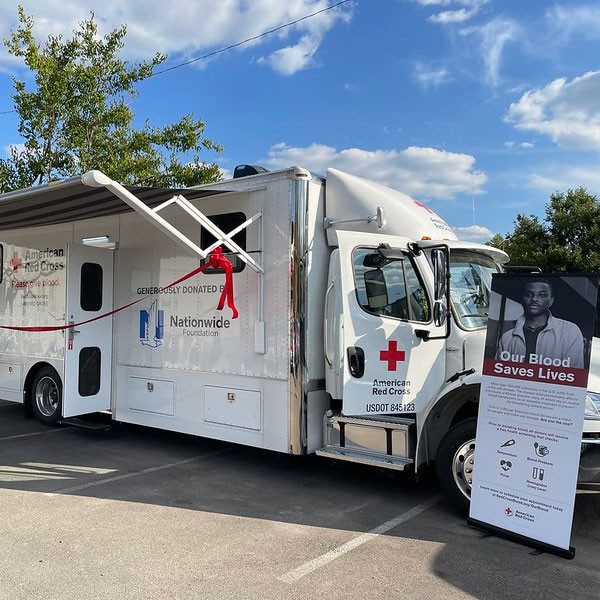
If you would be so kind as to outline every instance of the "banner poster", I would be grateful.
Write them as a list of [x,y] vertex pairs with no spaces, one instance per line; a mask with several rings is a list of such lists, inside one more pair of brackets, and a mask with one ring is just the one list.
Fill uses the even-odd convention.
[[598,276],[575,275],[493,274],[477,427],[476,448],[469,523],[517,538],[521,541],[570,558],[575,555],[570,543],[584,417],[589,365],[598,291]]

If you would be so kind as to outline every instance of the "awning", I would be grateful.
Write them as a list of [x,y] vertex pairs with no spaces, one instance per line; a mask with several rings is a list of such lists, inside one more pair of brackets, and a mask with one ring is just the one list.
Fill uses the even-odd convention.
[[[133,210],[105,187],[92,187],[85,184],[79,176],[59,182],[37,186],[0,194],[0,230],[4,230],[55,224],[116,214]],[[223,190],[212,190],[204,188],[187,188],[183,189],[130,186],[123,186],[150,207],[154,207],[179,194],[190,200],[223,193]]]

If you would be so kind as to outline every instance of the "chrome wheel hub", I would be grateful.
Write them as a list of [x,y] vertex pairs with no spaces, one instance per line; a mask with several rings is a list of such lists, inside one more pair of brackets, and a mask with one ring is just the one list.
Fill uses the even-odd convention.
[[452,467],[453,476],[456,484],[465,497],[470,500],[472,486],[475,452],[475,439],[467,441],[458,448],[453,458]]
[[54,416],[59,404],[59,391],[56,382],[50,377],[43,377],[37,384],[35,390],[35,399],[36,405],[39,411],[43,416],[50,417]]

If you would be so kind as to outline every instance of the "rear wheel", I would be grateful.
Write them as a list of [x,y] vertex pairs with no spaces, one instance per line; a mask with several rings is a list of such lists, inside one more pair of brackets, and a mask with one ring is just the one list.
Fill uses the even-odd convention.
[[468,513],[470,502],[475,455],[476,419],[469,419],[451,428],[442,440],[439,446],[436,459],[436,472],[439,483],[442,490],[452,503],[463,513]]
[[42,423],[49,426],[54,426],[58,424],[62,414],[62,383],[58,374],[52,367],[47,366],[40,369],[33,379],[31,386],[31,406],[34,416]]

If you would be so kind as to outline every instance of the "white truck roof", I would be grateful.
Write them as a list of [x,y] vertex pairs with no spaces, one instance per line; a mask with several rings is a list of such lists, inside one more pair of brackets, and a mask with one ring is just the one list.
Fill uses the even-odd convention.
[[378,229],[377,223],[349,223],[336,225],[335,229],[371,232],[399,236],[415,240],[425,239],[448,240],[457,240],[455,233],[443,219],[427,206],[396,190],[330,167],[327,171],[326,198],[326,216],[333,221],[359,219],[375,214],[377,207],[382,207],[386,220],[385,227]]

